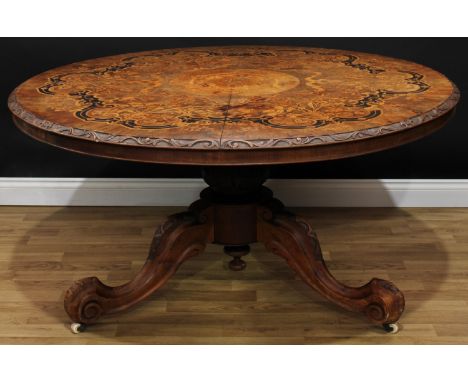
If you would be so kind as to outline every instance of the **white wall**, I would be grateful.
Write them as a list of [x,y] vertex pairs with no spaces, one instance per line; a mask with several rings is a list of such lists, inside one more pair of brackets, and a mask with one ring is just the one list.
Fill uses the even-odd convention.
[[[130,206],[186,206],[198,198],[198,194],[207,185],[200,179],[106,179],[58,178],[0,178],[0,205],[65,205]],[[287,206],[325,206],[348,207],[394,206],[403,207],[468,207],[468,180],[412,180],[384,179],[356,180],[350,179],[328,180],[318,180],[302,179],[300,180],[271,180],[266,183]]]

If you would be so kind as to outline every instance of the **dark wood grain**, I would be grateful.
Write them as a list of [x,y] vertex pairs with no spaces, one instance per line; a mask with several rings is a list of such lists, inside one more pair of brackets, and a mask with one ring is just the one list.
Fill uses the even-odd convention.
[[294,47],[238,46],[152,51],[100,58],[69,65],[43,73],[21,84],[9,97],[9,107],[19,128],[39,140],[72,150],[93,155],[149,162],[211,165],[296,163],[346,157],[389,148],[418,138],[442,126],[458,101],[459,93],[455,85],[440,73],[418,64],[382,56],[347,51]]

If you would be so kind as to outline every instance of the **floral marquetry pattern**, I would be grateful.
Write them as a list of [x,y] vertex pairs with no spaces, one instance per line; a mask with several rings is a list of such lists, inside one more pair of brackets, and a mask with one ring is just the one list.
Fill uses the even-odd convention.
[[43,73],[23,83],[10,95],[9,106],[15,116],[35,127],[75,138],[122,145],[219,150],[308,146],[364,139],[404,130],[439,117],[454,107],[460,97],[457,88],[439,72],[414,63],[370,54],[313,48],[293,47],[240,46],[236,47],[215,47],[152,51],[107,57],[72,64]]

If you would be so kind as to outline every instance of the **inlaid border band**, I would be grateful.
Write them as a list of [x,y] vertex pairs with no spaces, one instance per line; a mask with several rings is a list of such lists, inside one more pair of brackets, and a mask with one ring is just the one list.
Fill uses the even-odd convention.
[[349,132],[323,135],[288,138],[262,139],[247,140],[231,139],[192,139],[158,138],[135,136],[114,135],[107,133],[63,126],[52,122],[43,120],[23,108],[16,98],[16,90],[11,93],[8,100],[8,105],[12,113],[29,124],[45,131],[91,141],[111,144],[180,149],[233,150],[241,149],[288,148],[300,146],[312,146],[337,143],[342,143],[371,138],[398,132],[409,129],[438,118],[453,109],[459,101],[460,93],[456,85],[452,83],[453,92],[446,100],[434,109],[410,118],[403,121],[383,126]]

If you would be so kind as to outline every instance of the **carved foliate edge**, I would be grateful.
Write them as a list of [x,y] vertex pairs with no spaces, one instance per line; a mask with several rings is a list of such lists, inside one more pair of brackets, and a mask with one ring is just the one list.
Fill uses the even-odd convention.
[[403,121],[387,125],[350,132],[346,132],[327,135],[308,136],[289,138],[257,139],[253,140],[229,139],[223,139],[220,144],[221,149],[244,149],[277,148],[287,148],[299,146],[314,146],[327,144],[340,143],[372,138],[388,134],[400,132],[434,120],[452,110],[458,103],[460,96],[460,92],[453,83],[453,93],[442,103],[437,107],[429,111]]
[[366,139],[403,131],[431,121],[445,114],[454,108],[459,101],[460,93],[456,85],[452,84],[453,92],[446,100],[434,109],[397,123],[371,128],[348,132],[325,135],[310,136],[287,138],[257,139],[248,140],[236,139],[191,139],[169,138],[157,138],[137,136],[117,135],[73,127],[69,127],[41,119],[32,113],[24,109],[18,101],[16,95],[16,90],[11,93],[8,100],[9,109],[18,118],[33,126],[46,131],[75,138],[101,143],[156,148],[183,149],[226,150],[251,149],[286,148],[308,146],[314,146],[337,143],[342,143]]
[[193,215],[189,215],[185,213],[186,214],[178,214],[169,216],[163,223],[159,225],[154,233],[149,252],[147,260],[153,260],[157,253],[157,249],[160,245],[163,237],[168,231],[176,227],[185,220],[190,221],[194,221]]
[[284,205],[277,199],[273,198],[262,203],[261,204],[261,211],[260,215],[263,220],[272,224],[276,224],[279,220],[284,223],[293,224],[301,229],[312,249],[310,253],[316,261],[323,261],[322,252],[320,244],[316,233],[309,222],[303,218],[284,208]]
[[183,212],[171,215],[165,220],[163,224],[160,224],[154,233],[147,260],[151,261],[156,257],[158,253],[157,249],[161,245],[163,237],[170,231],[180,226],[184,223],[199,224],[205,223],[207,219],[199,218],[203,214],[192,211]]
[[133,146],[139,146],[176,149],[177,148],[200,149],[209,149],[207,150],[219,149],[219,139],[186,139],[164,138],[157,138],[137,136],[117,135],[73,127],[69,127],[41,119],[32,113],[24,109],[17,100],[15,91],[9,96],[8,103],[9,109],[16,117],[33,126],[46,131],[79,139],[82,139],[99,143],[104,143]]

